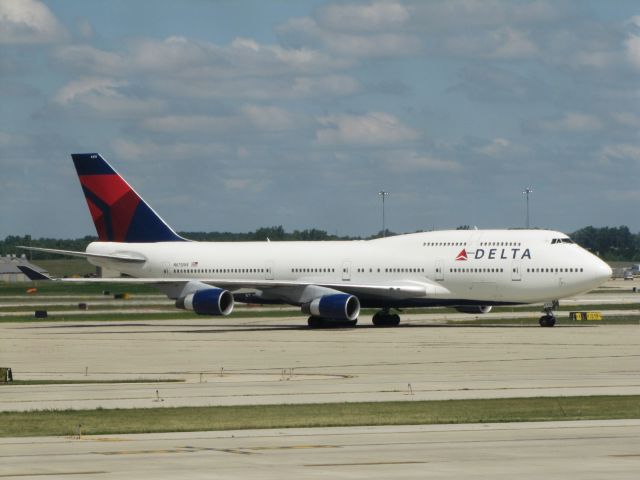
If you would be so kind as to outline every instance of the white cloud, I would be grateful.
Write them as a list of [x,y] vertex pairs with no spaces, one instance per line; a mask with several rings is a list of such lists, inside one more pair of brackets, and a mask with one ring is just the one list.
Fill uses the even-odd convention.
[[99,114],[107,116],[129,116],[156,113],[164,109],[165,105],[163,101],[152,99],[146,99],[124,94],[123,90],[129,86],[128,82],[104,77],[87,77],[72,81],[59,90],[53,100],[60,105],[67,107],[87,107]]
[[388,168],[393,171],[400,173],[408,173],[422,171],[432,171],[455,172],[461,170],[461,165],[455,161],[443,159],[429,155],[419,154],[416,152],[405,153],[407,152],[397,152],[393,155],[390,155],[385,161]]
[[254,127],[260,130],[269,131],[273,131],[288,130],[294,128],[297,123],[294,116],[289,112],[279,107],[252,105],[247,105],[241,108],[241,112]]
[[533,56],[538,53],[538,47],[531,39],[528,32],[523,31],[507,27],[491,32],[491,38],[496,44],[490,56],[497,58],[524,58]]
[[606,163],[609,163],[613,160],[631,160],[636,162],[640,162],[640,145],[632,144],[614,144],[604,146],[599,153],[599,158]]
[[622,126],[631,128],[636,129],[640,129],[640,115],[636,113],[632,112],[618,112],[610,114],[615,122]]
[[64,41],[69,37],[66,30],[52,13],[46,5],[36,0],[1,0],[0,5],[0,44],[36,44],[60,42]]
[[632,65],[637,68],[640,68],[640,16],[633,16],[629,22],[634,30],[627,38],[624,43],[626,53],[627,57]]
[[233,78],[250,75],[263,76],[278,76],[286,74],[306,75],[320,73],[349,66],[345,60],[333,58],[321,52],[307,48],[287,49],[277,45],[262,45],[251,39],[245,38],[236,38],[229,45],[221,46],[208,42],[195,40],[180,36],[172,36],[162,40],[145,39],[133,43],[126,52],[120,53],[109,52],[85,45],[63,47],[58,50],[57,58],[72,65],[77,68],[102,73],[108,72],[112,75],[127,75],[135,73],[163,74],[182,79],[211,79]]
[[490,31],[480,31],[467,34],[453,35],[445,39],[444,46],[447,51],[452,54],[463,56],[504,59],[515,59],[532,57],[539,53],[539,48],[531,38],[528,32],[509,27],[504,27]]
[[0,132],[0,146],[4,146],[8,145],[13,142],[12,141],[12,137],[9,133],[1,131]]
[[510,147],[511,143],[507,139],[501,138],[494,138],[491,142],[480,147],[475,148],[474,151],[481,154],[492,157],[497,157],[503,155],[508,148]]
[[288,130],[300,125],[303,120],[299,117],[279,107],[256,105],[243,105],[235,113],[223,116],[207,115],[165,115],[146,118],[140,124],[144,130],[161,133],[199,133],[228,132],[234,130],[245,132],[248,127],[262,131],[277,131]]
[[396,1],[377,1],[369,4],[337,4],[329,5],[321,9],[319,13],[318,18],[323,27],[333,30],[350,31],[367,31],[385,29],[394,29],[403,27],[410,18],[410,13],[408,7]]
[[449,0],[438,2],[418,2],[413,5],[412,18],[413,22],[421,24],[425,28],[440,30],[450,30],[476,28],[489,28],[511,24],[544,24],[555,21],[565,15],[567,11],[571,13],[572,9],[564,6],[562,2],[538,0],[527,2],[514,2],[507,0]]
[[141,123],[141,127],[148,131],[163,133],[202,132],[214,132],[225,131],[240,127],[241,123],[239,118],[232,116],[190,115],[164,115],[145,118]]
[[94,30],[89,20],[85,18],[77,19],[76,25],[79,34],[82,39],[88,40],[93,38],[95,34]]
[[107,74],[111,76],[115,76],[122,75],[126,70],[126,60],[123,56],[119,54],[98,49],[88,45],[71,45],[59,48],[55,53],[56,59],[60,61],[82,70],[83,73],[100,74]]
[[177,142],[172,142],[167,144],[157,143],[150,140],[141,140],[135,141],[119,138],[112,141],[112,147],[116,155],[123,160],[140,161],[150,161],[155,163],[162,160],[169,160],[173,162],[177,162],[196,157],[209,158],[213,158],[217,156],[226,156],[230,153],[225,146],[217,143]]
[[323,145],[345,144],[350,145],[384,145],[415,140],[419,135],[417,131],[406,126],[396,117],[390,114],[382,112],[371,112],[363,115],[353,115],[343,114],[331,115],[318,118],[319,124],[324,127],[317,130],[316,139],[318,144]]
[[263,45],[251,39],[237,38],[228,45],[223,46],[178,36],[173,36],[160,41],[147,39],[132,43],[127,50],[120,52],[103,50],[87,45],[75,45],[62,47],[56,50],[56,59],[73,67],[83,75],[105,75],[110,78],[135,79],[136,83],[149,94],[170,95],[175,98],[241,98],[264,101],[274,98],[300,98],[350,95],[360,90],[361,84],[355,79],[338,71],[352,65],[350,61],[307,48],[289,49],[275,45]]
[[289,96],[295,98],[321,96],[327,95],[334,96],[341,96],[353,94],[359,91],[361,88],[360,82],[350,76],[344,75],[325,75],[327,76],[304,77],[294,77]]
[[376,31],[360,33],[334,31],[324,28],[312,18],[297,18],[290,20],[276,29],[285,42],[291,42],[301,45],[311,44],[331,51],[343,57],[378,57],[411,55],[420,51],[421,47],[420,39],[412,33]]
[[575,112],[570,112],[560,117],[539,121],[534,125],[537,129],[549,132],[567,132],[571,133],[592,132],[601,130],[604,126],[601,120],[597,117],[593,115]]
[[243,192],[259,193],[264,191],[269,182],[266,178],[259,179],[253,178],[226,178],[222,180],[225,188],[226,189],[234,193]]
[[324,41],[329,49],[337,53],[344,55],[358,57],[374,57],[397,56],[411,55],[420,51],[421,43],[417,36],[398,33],[387,33],[371,35],[363,35],[337,34],[329,32],[324,37]]

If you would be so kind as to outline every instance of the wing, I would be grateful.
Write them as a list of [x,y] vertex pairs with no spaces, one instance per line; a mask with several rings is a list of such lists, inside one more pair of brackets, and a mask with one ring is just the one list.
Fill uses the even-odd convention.
[[147,284],[160,286],[169,284],[174,285],[184,284],[194,281],[215,287],[233,290],[248,289],[263,290],[283,288],[303,288],[309,286],[318,286],[332,289],[357,296],[364,295],[398,299],[430,296],[436,293],[443,293],[447,290],[440,285],[429,281],[422,282],[402,281],[384,284],[361,284],[346,282],[287,281],[265,280],[230,279],[210,278],[191,278],[193,279],[160,277],[154,278],[132,278],[128,277],[108,278],[53,278],[42,274],[26,266],[17,266],[30,280],[51,280],[60,282],[79,283],[94,283]]

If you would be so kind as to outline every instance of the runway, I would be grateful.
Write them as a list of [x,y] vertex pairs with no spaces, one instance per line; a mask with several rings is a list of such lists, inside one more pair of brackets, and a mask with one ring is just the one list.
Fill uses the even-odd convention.
[[595,479],[599,478],[636,479],[640,468],[640,420],[568,422],[337,428],[179,433],[88,437],[79,439],[56,437],[0,439],[0,478],[36,477],[171,479],[209,478],[214,479],[238,478],[259,479],[306,478],[310,479],[331,478],[373,479],[408,478],[449,479],[453,478],[532,479]]
[[177,379],[182,383],[137,383],[11,386],[0,389],[0,410],[116,408],[138,407],[335,402],[354,401],[416,400],[610,394],[640,394],[640,325],[561,325],[551,329],[529,326],[468,326],[444,325],[408,315],[404,327],[383,329],[366,326],[344,330],[309,330],[300,325],[300,319],[215,319],[180,321],[115,322],[49,322],[29,324],[0,324],[0,365],[12,367],[15,379],[103,381]]
[[[516,397],[609,394],[640,394],[640,325],[569,324],[563,317],[553,330],[522,324],[462,326],[446,322],[474,318],[461,313],[421,314],[407,312],[399,328],[373,328],[366,317],[356,329],[308,330],[301,315],[278,318],[208,318],[193,320],[131,321],[51,321],[32,323],[0,323],[0,366],[12,367],[15,379],[104,381],[147,380],[147,383],[127,383],[3,386],[0,390],[0,411],[39,409],[196,406],[217,405]],[[63,476],[81,478],[356,478],[548,478],[636,478],[640,467],[640,420],[472,425],[406,426],[179,433],[68,438],[0,438],[0,478]],[[615,304],[636,300],[627,292],[592,295],[586,300]],[[531,312],[515,312],[511,317],[536,315]],[[179,383],[152,382],[161,379],[178,379]]]

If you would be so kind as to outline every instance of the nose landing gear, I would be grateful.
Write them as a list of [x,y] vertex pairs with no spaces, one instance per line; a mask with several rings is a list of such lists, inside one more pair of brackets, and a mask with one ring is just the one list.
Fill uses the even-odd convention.
[[559,300],[553,300],[552,302],[544,304],[543,309],[546,315],[540,316],[539,323],[541,327],[553,327],[556,323],[556,318],[553,313],[553,310],[559,307]]

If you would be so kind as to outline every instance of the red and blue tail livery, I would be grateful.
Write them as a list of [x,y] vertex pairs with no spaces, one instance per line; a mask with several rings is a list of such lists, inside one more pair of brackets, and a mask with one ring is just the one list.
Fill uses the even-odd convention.
[[88,153],[84,154],[71,154],[100,241],[110,242],[148,243],[185,240],[172,229],[98,153]]

